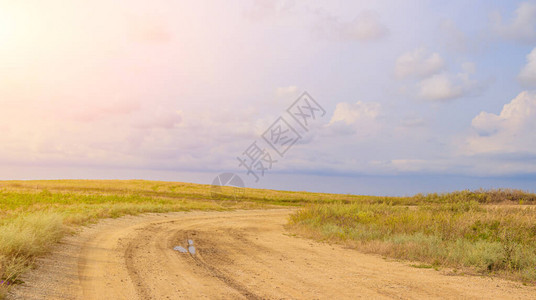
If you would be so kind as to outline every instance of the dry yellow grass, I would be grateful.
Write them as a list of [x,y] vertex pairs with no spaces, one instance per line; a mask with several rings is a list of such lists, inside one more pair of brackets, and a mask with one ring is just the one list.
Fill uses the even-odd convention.
[[[429,211],[419,210],[415,211],[415,207],[428,206],[442,207],[462,203],[484,203],[531,204],[536,202],[536,195],[514,190],[464,191],[447,194],[418,195],[411,197],[385,197],[246,189],[240,198],[235,197],[233,188],[224,188],[221,196],[216,199],[211,199],[211,185],[137,180],[51,180],[47,181],[0,181],[0,299],[7,284],[17,282],[19,275],[30,267],[34,258],[48,251],[50,247],[75,226],[86,224],[102,218],[117,217],[128,214],[196,210],[220,210],[258,208],[281,206],[300,206],[315,205],[304,210],[294,217],[293,222],[328,237],[349,238],[359,241],[367,240],[370,251],[390,255],[430,261],[432,256],[407,249],[419,249],[424,242],[431,249],[441,244],[439,240],[418,230],[424,228],[434,228],[444,234],[450,232],[455,236],[461,234],[452,223],[451,212],[447,209],[440,214],[441,218],[437,219],[431,207]],[[503,208],[498,212],[489,211],[471,215],[471,219],[457,219],[461,227],[475,226],[484,232],[496,218],[521,217]],[[370,213],[380,211],[384,214],[398,214],[398,218],[394,218],[363,229],[364,220],[377,217]],[[516,264],[527,262],[516,260],[521,248],[514,246],[514,250],[502,249],[513,256],[509,259],[510,268],[519,269]],[[388,241],[376,238],[385,231],[398,229],[413,230],[407,233],[399,232]],[[492,253],[494,242],[490,240],[488,244],[477,244],[481,252]],[[527,212],[515,224],[521,220],[528,226],[533,215]],[[533,278],[533,273],[527,268],[523,278]],[[497,263],[490,266],[494,270],[502,270],[503,265]],[[476,254],[464,260],[469,264],[475,264],[471,257],[480,257]],[[357,205],[368,205],[369,209],[353,209]],[[346,232],[355,225],[362,229]],[[457,243],[460,250],[468,244]],[[475,259],[480,265],[482,260]],[[536,232],[531,226],[530,232]]]
[[132,215],[149,212],[162,212],[196,210],[225,210],[237,208],[255,208],[267,206],[259,202],[243,200],[239,201],[224,198],[217,201],[210,199],[210,187],[191,184],[137,181],[0,181],[0,299],[9,285],[19,282],[19,276],[31,267],[35,257],[45,253],[74,226],[86,224],[102,218],[117,217],[128,214]]
[[463,268],[485,274],[493,274],[536,284],[536,207],[504,205],[500,206],[492,206],[472,201],[461,201],[456,203],[421,205],[416,207],[398,206],[383,204],[327,204],[313,205],[302,209],[291,217],[291,224],[294,229],[312,238],[348,243],[362,251],[376,253],[396,258],[425,262],[430,265]]

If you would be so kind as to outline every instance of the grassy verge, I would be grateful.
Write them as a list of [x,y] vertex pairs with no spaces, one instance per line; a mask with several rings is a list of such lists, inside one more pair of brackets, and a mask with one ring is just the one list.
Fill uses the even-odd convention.
[[[303,208],[291,217],[290,224],[294,230],[313,238],[349,244],[365,252],[374,253],[396,258],[423,262],[419,266],[445,266],[475,271],[484,274],[495,274],[500,276],[532,283],[536,283],[536,207],[515,205],[486,205],[471,199],[458,199],[454,202],[452,199],[415,206],[401,206],[386,204],[364,204],[360,203],[346,204],[315,204]],[[445,199],[451,194],[445,194]]]
[[225,193],[216,200],[210,198],[210,186],[178,183],[170,183],[143,181],[0,181],[0,299],[3,298],[10,285],[20,283],[20,275],[31,267],[36,257],[45,253],[66,234],[73,231],[73,227],[94,222],[102,218],[112,218],[149,212],[164,212],[198,210],[221,210],[271,207],[279,203],[277,199],[262,201],[255,199],[226,197]]
[[[365,250],[397,257],[419,260],[432,264],[472,266],[484,271],[504,273],[528,280],[534,280],[534,258],[534,237],[536,226],[530,224],[534,217],[534,210],[519,210],[511,205],[536,203],[536,195],[514,190],[474,191],[464,191],[447,194],[416,195],[411,197],[385,197],[281,191],[257,189],[245,189],[240,198],[233,197],[235,190],[224,188],[221,196],[216,199],[211,199],[211,185],[137,180],[53,180],[48,181],[0,181],[0,300],[7,286],[19,282],[21,274],[33,265],[34,258],[47,252],[50,247],[76,226],[94,222],[101,218],[117,217],[128,214],[197,210],[221,210],[291,206],[306,207],[291,218],[291,222],[295,229],[305,230],[313,237],[357,242]],[[511,204],[489,208],[487,204]]]

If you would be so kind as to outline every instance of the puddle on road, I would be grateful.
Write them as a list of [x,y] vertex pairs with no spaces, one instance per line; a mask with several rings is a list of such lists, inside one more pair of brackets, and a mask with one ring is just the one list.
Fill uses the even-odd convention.
[[188,242],[189,246],[188,249],[190,253],[190,254],[195,255],[195,247],[192,245],[194,244],[193,240],[189,239]]
[[187,253],[188,251],[184,248],[181,246],[176,246],[172,249],[178,251],[182,253]]
[[172,249],[178,251],[182,253],[188,253],[188,251],[191,255],[195,255],[196,251],[194,246],[192,245],[194,244],[193,240],[189,239],[187,242],[189,246],[188,245],[188,250],[181,246],[176,246]]

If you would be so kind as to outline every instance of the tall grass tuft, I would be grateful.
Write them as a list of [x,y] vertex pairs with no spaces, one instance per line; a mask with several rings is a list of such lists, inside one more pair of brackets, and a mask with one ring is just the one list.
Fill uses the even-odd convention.
[[7,256],[14,256],[29,257],[38,255],[44,253],[50,245],[56,242],[63,236],[65,229],[63,222],[63,218],[60,214],[52,212],[34,212],[36,213],[18,216],[10,222],[0,226],[0,254]]
[[37,212],[32,214],[20,215],[0,226],[0,299],[5,296],[6,287],[11,284],[17,283],[19,275],[30,268],[33,258],[48,251],[50,247],[60,239],[64,234],[66,230],[64,225],[62,216],[57,213],[49,212]]

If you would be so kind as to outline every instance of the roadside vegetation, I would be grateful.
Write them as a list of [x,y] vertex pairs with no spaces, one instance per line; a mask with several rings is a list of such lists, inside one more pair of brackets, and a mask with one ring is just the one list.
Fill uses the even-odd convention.
[[292,228],[314,238],[354,244],[362,250],[437,265],[473,267],[482,272],[504,274],[528,281],[536,281],[536,211],[528,205],[536,203],[536,195],[515,190],[465,191],[448,194],[431,194],[408,197],[385,197],[279,191],[256,189],[243,189],[237,194],[234,188],[224,187],[216,197],[212,197],[210,185],[136,180],[52,180],[48,181],[0,181],[0,299],[8,286],[22,282],[20,275],[31,267],[36,257],[45,253],[64,236],[73,232],[77,226],[88,224],[103,218],[112,218],[149,212],[158,213],[178,211],[247,209],[292,206],[302,208],[290,219]]
[[484,191],[466,191],[444,194],[418,195],[411,197],[416,203],[412,205],[396,205],[391,202],[377,203],[345,203],[315,204],[304,207],[291,217],[290,225],[294,230],[312,238],[326,241],[344,243],[363,252],[375,253],[394,258],[422,262],[416,267],[449,267],[458,272],[466,272],[500,276],[529,283],[536,283],[536,206],[524,205],[535,203],[536,195],[514,190],[500,190]]
[[219,210],[260,208],[270,206],[256,201],[236,200],[223,194],[219,199],[213,200],[210,196],[210,186],[204,185],[142,181],[105,181],[75,180],[71,181],[0,181],[0,300],[11,285],[21,283],[20,275],[31,267],[36,257],[45,253],[66,234],[72,233],[77,226],[91,223],[103,218],[114,218],[129,214],[133,215],[152,212],[156,213],[195,210]]

